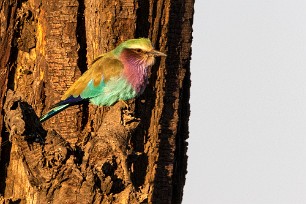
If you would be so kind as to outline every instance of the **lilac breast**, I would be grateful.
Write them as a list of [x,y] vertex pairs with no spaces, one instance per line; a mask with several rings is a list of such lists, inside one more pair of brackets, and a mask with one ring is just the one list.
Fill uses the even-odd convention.
[[124,66],[124,73],[123,71],[124,76],[129,84],[131,84],[131,85],[137,94],[137,95],[141,94],[144,90],[148,81],[148,70],[146,66],[145,60],[142,59],[130,51],[126,50],[124,50],[120,56],[120,58]]

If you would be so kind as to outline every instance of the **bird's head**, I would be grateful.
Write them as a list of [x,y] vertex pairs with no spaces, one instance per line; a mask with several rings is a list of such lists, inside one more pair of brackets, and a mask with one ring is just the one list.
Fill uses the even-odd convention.
[[115,48],[114,53],[120,58],[134,64],[143,65],[144,67],[148,67],[153,65],[155,61],[155,57],[161,56],[165,56],[167,55],[163,53],[154,49],[152,45],[150,40],[146,38],[140,38],[138,39],[131,39],[126,41],[122,43],[117,47]]

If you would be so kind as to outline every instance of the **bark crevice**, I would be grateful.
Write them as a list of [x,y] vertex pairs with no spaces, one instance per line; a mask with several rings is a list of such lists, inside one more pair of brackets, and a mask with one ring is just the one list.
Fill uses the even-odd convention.
[[[77,21],[76,30],[76,34],[77,42],[79,46],[78,53],[78,57],[77,64],[82,74],[83,73],[87,70],[87,45],[85,19],[85,1],[83,0],[78,0],[79,5],[78,6]],[[88,122],[89,116],[88,112],[89,112],[88,102],[84,102],[82,105],[82,113],[81,130],[84,130],[85,127]]]

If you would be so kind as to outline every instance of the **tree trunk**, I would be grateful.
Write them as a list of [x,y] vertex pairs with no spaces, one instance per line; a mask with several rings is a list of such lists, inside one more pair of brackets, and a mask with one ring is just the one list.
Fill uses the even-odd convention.
[[[124,0],[68,0],[58,1],[54,0],[42,1],[0,0],[0,128],[1,132],[0,189],[0,203],[144,203],[181,203],[185,181],[187,161],[186,151],[187,147],[189,111],[190,65],[193,11],[194,0],[152,0],[148,1]],[[37,116],[46,112],[87,68],[90,63],[100,54],[112,50],[120,43],[128,39],[146,37],[150,38],[155,48],[167,53],[167,58],[158,59],[151,70],[149,84],[144,93],[139,98],[127,101],[128,109],[120,101],[111,107],[99,107],[89,104],[84,104],[70,107],[41,125]]]

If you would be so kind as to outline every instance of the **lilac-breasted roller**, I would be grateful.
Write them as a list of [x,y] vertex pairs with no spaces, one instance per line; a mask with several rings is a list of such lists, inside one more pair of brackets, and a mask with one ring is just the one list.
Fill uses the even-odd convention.
[[137,39],[131,39],[122,43],[113,50],[97,57],[93,62],[90,67],[65,93],[62,97],[60,102],[54,105],[51,110],[40,118],[41,123],[68,107],[84,100],[89,100],[92,104],[100,106],[110,106],[120,100],[124,101],[138,96],[144,92],[148,79],[148,68],[154,64],[155,57],[160,56],[166,56],[164,53],[154,50],[150,40],[146,38],[141,38]]

